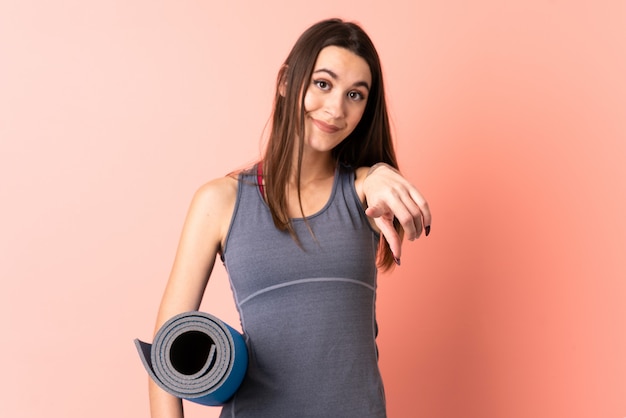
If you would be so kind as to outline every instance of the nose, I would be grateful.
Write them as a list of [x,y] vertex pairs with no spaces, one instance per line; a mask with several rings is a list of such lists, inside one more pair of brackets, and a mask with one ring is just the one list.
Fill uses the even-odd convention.
[[332,94],[328,94],[326,98],[324,109],[327,114],[334,119],[339,118],[345,116],[345,99],[343,94],[333,92]]

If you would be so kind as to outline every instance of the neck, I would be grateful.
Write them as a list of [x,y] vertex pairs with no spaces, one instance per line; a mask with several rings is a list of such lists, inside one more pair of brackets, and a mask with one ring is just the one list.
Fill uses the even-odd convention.
[[[336,163],[332,158],[330,153],[316,153],[313,155],[305,152],[302,159],[300,178],[301,185],[334,176]],[[296,181],[297,165],[297,156],[295,156],[290,179],[290,183],[295,185]]]

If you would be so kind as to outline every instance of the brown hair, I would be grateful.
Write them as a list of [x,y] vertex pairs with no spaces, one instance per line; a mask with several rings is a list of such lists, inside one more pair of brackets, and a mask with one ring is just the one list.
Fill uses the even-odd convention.
[[[293,155],[296,139],[300,141],[298,161],[296,169],[296,178],[300,197],[300,174],[302,159],[304,124],[304,98],[319,51],[328,46],[336,46],[344,48],[363,58],[369,66],[372,81],[365,110],[361,119],[351,134],[332,150],[332,155],[336,161],[354,169],[382,162],[398,168],[392,141],[385,97],[380,59],[370,38],[357,24],[336,19],[328,19],[315,24],[305,31],[298,39],[282,66],[278,76],[270,132],[263,161],[263,172],[267,200],[276,227],[281,230],[287,230],[297,240],[287,209],[286,185],[292,169]],[[393,256],[385,240],[380,240],[377,265],[385,270],[393,264]],[[396,229],[401,230],[396,222]]]

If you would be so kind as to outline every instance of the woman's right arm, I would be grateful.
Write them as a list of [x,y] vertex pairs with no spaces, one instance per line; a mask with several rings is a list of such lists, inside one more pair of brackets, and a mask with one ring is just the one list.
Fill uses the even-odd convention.
[[[168,319],[180,313],[199,309],[202,298],[217,255],[223,245],[234,209],[237,192],[237,179],[225,177],[210,182],[203,186],[195,193],[186,218],[172,269],[160,304],[155,327],[155,334]],[[179,399],[167,393],[150,380],[149,387],[151,418],[183,418],[182,403]]]

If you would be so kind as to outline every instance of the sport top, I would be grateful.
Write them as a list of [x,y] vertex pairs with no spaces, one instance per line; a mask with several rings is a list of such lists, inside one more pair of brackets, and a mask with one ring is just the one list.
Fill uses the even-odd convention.
[[260,194],[254,170],[240,174],[237,200],[223,255],[249,351],[249,366],[244,382],[234,397],[223,408],[221,417],[244,418],[290,418],[299,417],[382,418],[386,416],[383,387],[377,361],[375,307],[377,269],[375,263],[379,235],[371,228],[355,189],[353,171],[341,167],[336,170],[332,191],[328,202],[319,212],[306,219],[315,236],[311,236],[304,219],[292,219],[301,247],[289,234],[276,228],[267,205]]

